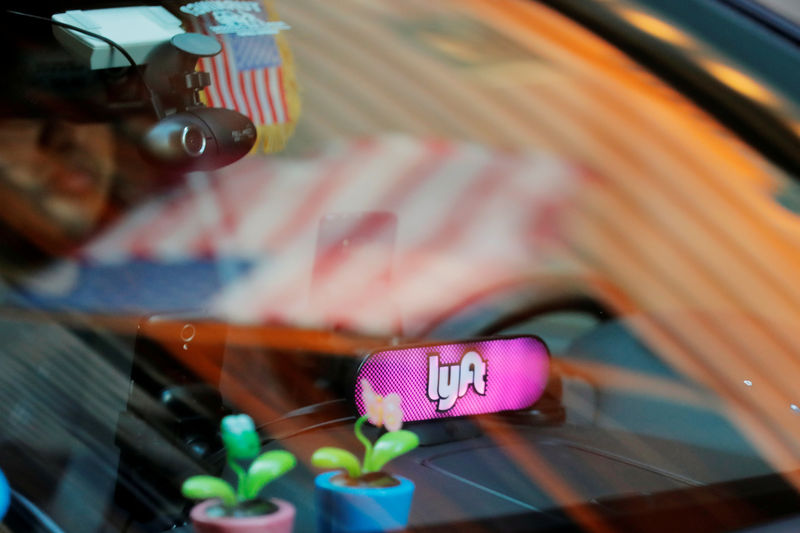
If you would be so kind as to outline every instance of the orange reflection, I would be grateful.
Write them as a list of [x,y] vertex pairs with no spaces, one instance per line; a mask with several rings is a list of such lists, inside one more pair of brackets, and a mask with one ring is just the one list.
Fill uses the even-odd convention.
[[646,13],[631,9],[625,8],[620,10],[620,14],[630,23],[639,29],[658,38],[676,45],[687,47],[695,43],[687,34],[665,21],[661,20]]
[[702,62],[708,72],[720,81],[734,90],[746,96],[765,104],[773,104],[777,103],[777,97],[765,86],[750,76],[732,67],[716,61],[709,60]]
[[[251,251],[272,251],[285,269],[269,270],[229,301],[231,310],[250,312],[245,319],[289,323],[308,312],[300,303],[309,283],[309,255],[320,216],[343,205],[330,197],[355,197],[357,192],[372,191],[370,209],[407,211],[400,226],[415,220],[425,230],[401,236],[415,245],[397,251],[395,288],[407,335],[420,335],[457,314],[463,302],[476,305],[497,289],[530,290],[532,301],[554,273],[578,279],[618,313],[627,315],[644,342],[673,368],[705,385],[724,402],[724,411],[778,469],[794,468],[800,455],[800,425],[790,405],[798,401],[794,377],[800,373],[800,354],[794,326],[800,321],[800,253],[800,224],[777,207],[767,193],[777,180],[769,167],[707,115],[596,36],[541,4],[508,0],[478,0],[432,8],[429,2],[377,3],[345,2],[335,5],[299,0],[287,4],[284,11],[298,35],[295,52],[307,93],[306,127],[310,138],[368,137],[322,159],[252,161],[229,171],[227,185],[247,172],[256,177],[240,196],[268,199],[256,209],[261,215]],[[509,251],[487,258],[483,248],[489,238],[479,231],[514,211],[540,212],[524,186],[500,176],[519,167],[526,187],[535,182],[531,169],[507,164],[514,156],[544,147],[576,166],[571,178],[589,168],[594,179],[581,180],[562,205],[550,206],[558,223],[547,239],[534,239],[534,222]],[[501,84],[485,84],[463,75],[464,63],[484,61],[448,27],[426,38],[438,52],[458,61],[458,67],[424,52],[402,32],[402,23],[432,18],[457,25],[470,16],[515,39],[516,53],[559,73],[539,80],[521,75]],[[381,341],[274,326],[210,326],[219,343],[224,339],[239,347],[352,354]],[[509,429],[490,427],[485,431],[509,453],[520,471],[560,502],[576,502],[581,492]],[[273,420],[288,408],[278,393],[258,380],[249,364],[228,367],[236,403],[263,422]],[[361,278],[349,290],[342,279],[331,280],[344,292],[323,291],[338,321],[362,329],[385,308]],[[632,374],[584,364],[584,370],[598,385],[690,403],[701,403],[689,390]],[[743,95],[771,104],[777,98],[750,76],[720,63],[708,62],[708,72]],[[677,44],[692,44],[679,30],[646,14],[626,10],[624,17],[643,31]],[[443,187],[420,200],[400,186],[404,180],[423,185],[458,182],[475,188],[463,198]],[[176,345],[173,354],[211,381],[222,371],[222,361],[190,358]],[[285,362],[286,388],[312,391],[312,376]],[[473,176],[462,167],[449,173],[440,170],[477,153],[481,157],[470,168],[487,168]],[[576,521],[590,529],[604,530],[588,508],[577,509]],[[308,169],[320,166],[307,190],[298,185],[297,167]],[[181,222],[169,217],[149,219],[152,235]],[[643,442],[632,442],[642,460],[661,457]],[[480,211],[488,197],[502,199],[502,209]],[[744,378],[765,386],[755,395],[742,385]],[[425,211],[442,214],[431,223],[422,217]],[[280,189],[280,194],[262,194],[266,184]],[[449,199],[432,207],[424,202],[433,197]],[[616,421],[599,418],[596,427],[608,427]],[[470,207],[468,219],[451,205]],[[400,131],[388,144],[380,136]],[[480,150],[462,150],[466,141]],[[347,209],[364,210],[356,200]]]

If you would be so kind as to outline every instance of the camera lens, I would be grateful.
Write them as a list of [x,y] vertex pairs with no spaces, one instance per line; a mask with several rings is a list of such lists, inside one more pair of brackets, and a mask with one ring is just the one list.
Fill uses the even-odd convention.
[[202,130],[196,126],[188,125],[183,128],[181,138],[181,143],[183,148],[188,155],[195,157],[202,155],[205,151],[206,147],[206,139]]

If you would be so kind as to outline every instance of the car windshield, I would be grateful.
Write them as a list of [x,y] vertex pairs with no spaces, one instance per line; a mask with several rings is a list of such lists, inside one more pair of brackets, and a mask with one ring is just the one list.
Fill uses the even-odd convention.
[[759,3],[762,4],[770,9],[796,24],[800,23],[800,6],[796,3],[789,0],[759,0]]
[[[291,509],[294,531],[439,530],[734,531],[787,519],[787,530],[798,529],[800,452],[800,347],[796,333],[800,312],[798,93],[790,93],[800,54],[724,5],[698,2],[708,28],[737,28],[736,44],[681,18],[683,8],[651,2],[480,0],[475,1],[174,1],[135,6],[117,2],[47,2],[2,13],[9,61],[0,103],[0,516],[9,531],[143,532],[206,531],[200,520],[250,513],[275,518]],[[411,481],[413,497],[402,512],[373,495]],[[788,17],[798,16],[792,2],[762,1]],[[220,498],[209,514],[194,506],[199,496]],[[349,490],[367,499],[351,505],[338,498]],[[325,481],[328,469],[343,472],[336,482]]]

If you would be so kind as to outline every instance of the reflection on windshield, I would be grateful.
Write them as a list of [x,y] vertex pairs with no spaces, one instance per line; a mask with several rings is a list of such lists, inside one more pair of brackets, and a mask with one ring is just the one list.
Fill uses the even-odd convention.
[[[288,449],[301,464],[273,489],[299,507],[297,531],[314,530],[312,450],[322,444],[357,450],[352,431],[353,376],[364,354],[390,346],[515,332],[551,338],[552,373],[542,403],[518,412],[435,425],[408,425],[423,436],[424,445],[393,465],[417,484],[411,524],[428,528],[561,508],[578,526],[603,532],[612,500],[675,493],[797,468],[800,448],[795,377],[800,368],[794,325],[800,318],[796,218],[771,199],[786,177],[688,100],[574,22],[538,3],[508,0],[373,2],[277,2],[304,100],[295,131],[279,154],[255,153],[223,169],[176,177],[136,161],[126,117],[107,123],[11,116],[0,119],[0,216],[5,241],[0,329],[0,416],[9,426],[0,436],[0,464],[12,482],[67,530],[165,531],[185,524],[187,504],[179,492],[180,480],[198,472],[227,476],[217,430],[223,414],[246,411],[256,422],[266,449]],[[740,517],[720,510],[729,525]],[[636,19],[658,29],[656,19]]]
[[110,126],[103,124],[76,124],[38,119],[7,119],[0,121],[0,157],[2,161],[3,223],[45,249],[58,253],[82,239],[97,227],[106,208],[114,169],[112,136]]
[[758,3],[762,4],[797,24],[800,23],[800,6],[791,0],[758,0]]

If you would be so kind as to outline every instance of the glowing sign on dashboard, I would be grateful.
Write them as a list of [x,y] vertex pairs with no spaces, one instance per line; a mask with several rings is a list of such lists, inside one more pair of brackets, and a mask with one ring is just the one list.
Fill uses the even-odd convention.
[[[459,416],[483,414],[529,407],[540,398],[546,386],[549,372],[549,355],[545,345],[537,336],[498,338],[447,344],[409,346],[378,351],[368,356],[359,370],[356,383],[366,378],[377,395],[398,394],[401,398],[404,422]],[[366,408],[360,387],[356,387],[354,397],[359,414],[365,414]]]

